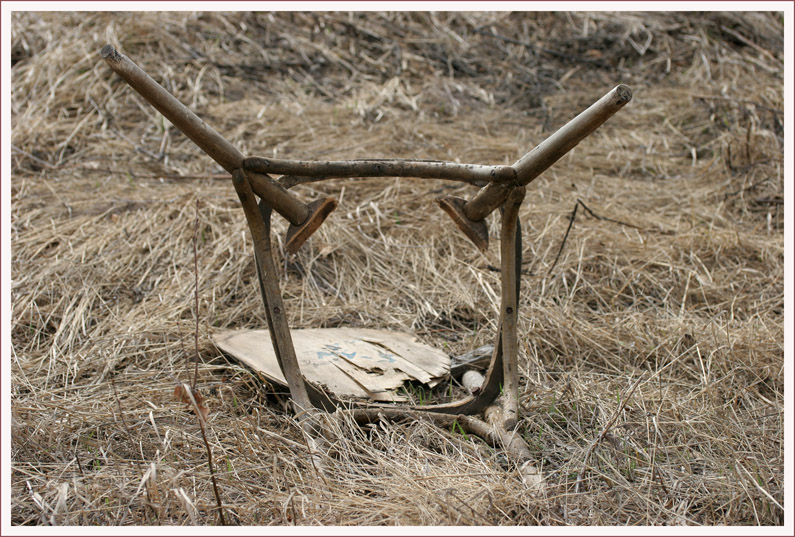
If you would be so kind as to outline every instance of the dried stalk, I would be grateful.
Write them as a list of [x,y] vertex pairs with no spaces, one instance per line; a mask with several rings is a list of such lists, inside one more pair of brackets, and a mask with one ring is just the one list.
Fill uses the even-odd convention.
[[194,395],[198,381],[198,366],[200,359],[198,342],[199,334],[199,302],[198,279],[198,248],[199,210],[199,202],[197,197],[196,202],[196,215],[193,238],[194,268],[195,331],[194,332],[195,354],[195,361],[194,376],[190,388],[183,383],[183,390],[185,390],[194,408],[194,412],[198,419],[203,440],[207,452],[208,466],[211,478],[212,485],[217,504],[219,520],[222,525],[226,525],[220,493],[218,487],[212,459],[212,453],[211,448],[206,436],[205,427],[205,414],[200,407]]
[[194,374],[191,387],[192,390],[196,390],[198,379],[198,365],[200,360],[199,347],[199,317],[198,262],[198,248],[197,244],[198,238],[199,216],[199,201],[197,197],[196,202],[196,215],[194,229],[194,234],[192,240],[193,244],[194,264],[194,305],[195,309],[194,346],[195,357],[194,360]]
[[630,227],[636,229],[640,229],[639,227],[625,222],[601,216],[596,214],[579,199],[577,199],[574,208],[569,217],[569,223],[558,251],[554,260],[547,273],[548,276],[557,264],[559,260],[568,238],[574,222],[579,206],[582,206],[585,211],[593,217],[598,220],[606,221],[619,224],[623,226]]
[[582,466],[577,475],[577,479],[574,492],[578,494],[583,476],[587,468],[588,462],[595,448],[605,437],[615,423],[642,380],[644,380],[645,372],[637,380],[630,389],[613,415],[608,421],[598,435],[590,444],[587,449],[584,456]]
[[214,467],[211,448],[206,435],[205,426],[205,419],[200,407],[194,396],[192,389],[186,384],[182,382],[182,388],[189,398],[196,416],[198,420],[202,437],[207,453],[208,467],[212,482],[213,490],[217,505],[219,521],[221,525],[226,525],[223,507],[220,494],[217,483]]

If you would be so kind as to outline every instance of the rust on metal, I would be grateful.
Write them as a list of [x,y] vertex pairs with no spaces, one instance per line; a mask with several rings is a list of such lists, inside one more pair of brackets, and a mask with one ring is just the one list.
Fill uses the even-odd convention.
[[474,245],[483,252],[487,252],[489,240],[487,227],[484,220],[477,221],[473,221],[466,217],[463,210],[467,200],[456,197],[450,196],[436,199],[436,202],[443,211],[448,214],[453,221]]
[[296,253],[301,246],[322,224],[327,217],[337,206],[338,202],[332,198],[324,198],[308,204],[309,215],[302,224],[297,226],[291,223],[288,229],[286,237],[286,246],[287,252],[291,254]]

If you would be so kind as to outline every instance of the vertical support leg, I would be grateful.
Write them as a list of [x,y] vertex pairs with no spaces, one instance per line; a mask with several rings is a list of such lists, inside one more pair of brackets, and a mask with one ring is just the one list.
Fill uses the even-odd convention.
[[516,426],[518,418],[518,376],[518,345],[517,338],[518,294],[519,288],[518,281],[520,252],[517,252],[518,240],[518,212],[525,195],[526,187],[520,187],[511,191],[503,207],[500,242],[501,246],[501,304],[504,383],[503,388],[503,426],[509,430]]
[[301,373],[290,334],[283,303],[275,275],[276,271],[271,251],[269,227],[269,217],[267,223],[260,213],[253,190],[244,172],[240,168],[233,173],[233,183],[240,199],[252,236],[257,266],[263,293],[269,327],[277,359],[288,384],[296,414],[308,411],[313,408],[309,398],[306,385]]

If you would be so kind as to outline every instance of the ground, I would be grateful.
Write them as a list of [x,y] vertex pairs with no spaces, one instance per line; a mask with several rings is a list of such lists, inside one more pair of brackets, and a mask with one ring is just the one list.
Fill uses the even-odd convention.
[[[474,13],[85,13],[20,12],[12,14],[12,139],[11,216],[11,438],[12,525],[217,525],[220,499],[225,522],[244,525],[779,525],[784,523],[784,330],[783,13],[705,13]],[[463,432],[412,419],[360,427],[347,420],[328,423],[334,450],[313,454],[289,410],[287,393],[216,350],[209,336],[218,329],[266,327],[247,226],[229,176],[106,67],[98,52],[108,42],[128,56],[246,155],[301,159],[422,158],[508,166],[620,82],[632,87],[633,101],[534,182],[522,207],[523,263],[519,329],[522,417],[517,427],[546,477],[543,493],[528,489],[501,450]],[[404,330],[453,355],[493,341],[499,289],[497,241],[482,255],[432,202],[441,195],[473,196],[476,189],[439,180],[338,179],[294,189],[305,202],[332,195],[341,205],[294,257],[284,253],[285,220],[274,218],[279,277],[292,327],[363,327]],[[175,386],[192,380],[197,362],[217,496],[197,416],[174,395]],[[421,388],[408,387],[409,395],[426,398]],[[500,218],[488,219],[493,240]]]

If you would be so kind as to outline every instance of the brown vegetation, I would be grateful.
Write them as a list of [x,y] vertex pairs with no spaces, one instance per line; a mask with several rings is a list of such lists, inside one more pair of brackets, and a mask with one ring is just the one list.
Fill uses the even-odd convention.
[[[205,426],[227,522],[249,525],[783,524],[783,307],[783,15],[776,13],[14,13],[12,21],[12,524],[215,524],[218,518],[200,425],[190,407],[173,398],[175,387],[192,379],[195,319],[199,316],[199,389],[209,416]],[[285,389],[265,384],[244,366],[226,360],[208,337],[215,329],[265,327],[249,234],[230,178],[106,67],[97,53],[108,42],[127,55],[247,155],[294,159],[425,158],[498,165],[509,164],[619,82],[633,87],[633,101],[529,187],[523,207],[524,269],[520,311],[521,434],[547,478],[543,495],[525,487],[511,461],[481,439],[419,420],[358,426],[351,421],[329,422],[335,450],[313,454],[286,406]],[[499,294],[496,243],[485,256],[467,241],[432,200],[443,193],[469,197],[477,190],[435,180],[337,179],[294,189],[304,201],[332,195],[341,205],[296,255],[278,258],[292,327],[374,327],[413,332],[425,341],[454,355],[493,341]],[[461,387],[445,384],[430,394],[409,386],[411,396],[441,398]],[[193,237],[197,237],[199,274],[194,270]],[[193,301],[195,275],[199,291],[198,312]],[[274,218],[280,238],[287,222]],[[490,218],[492,238],[500,219]]]

